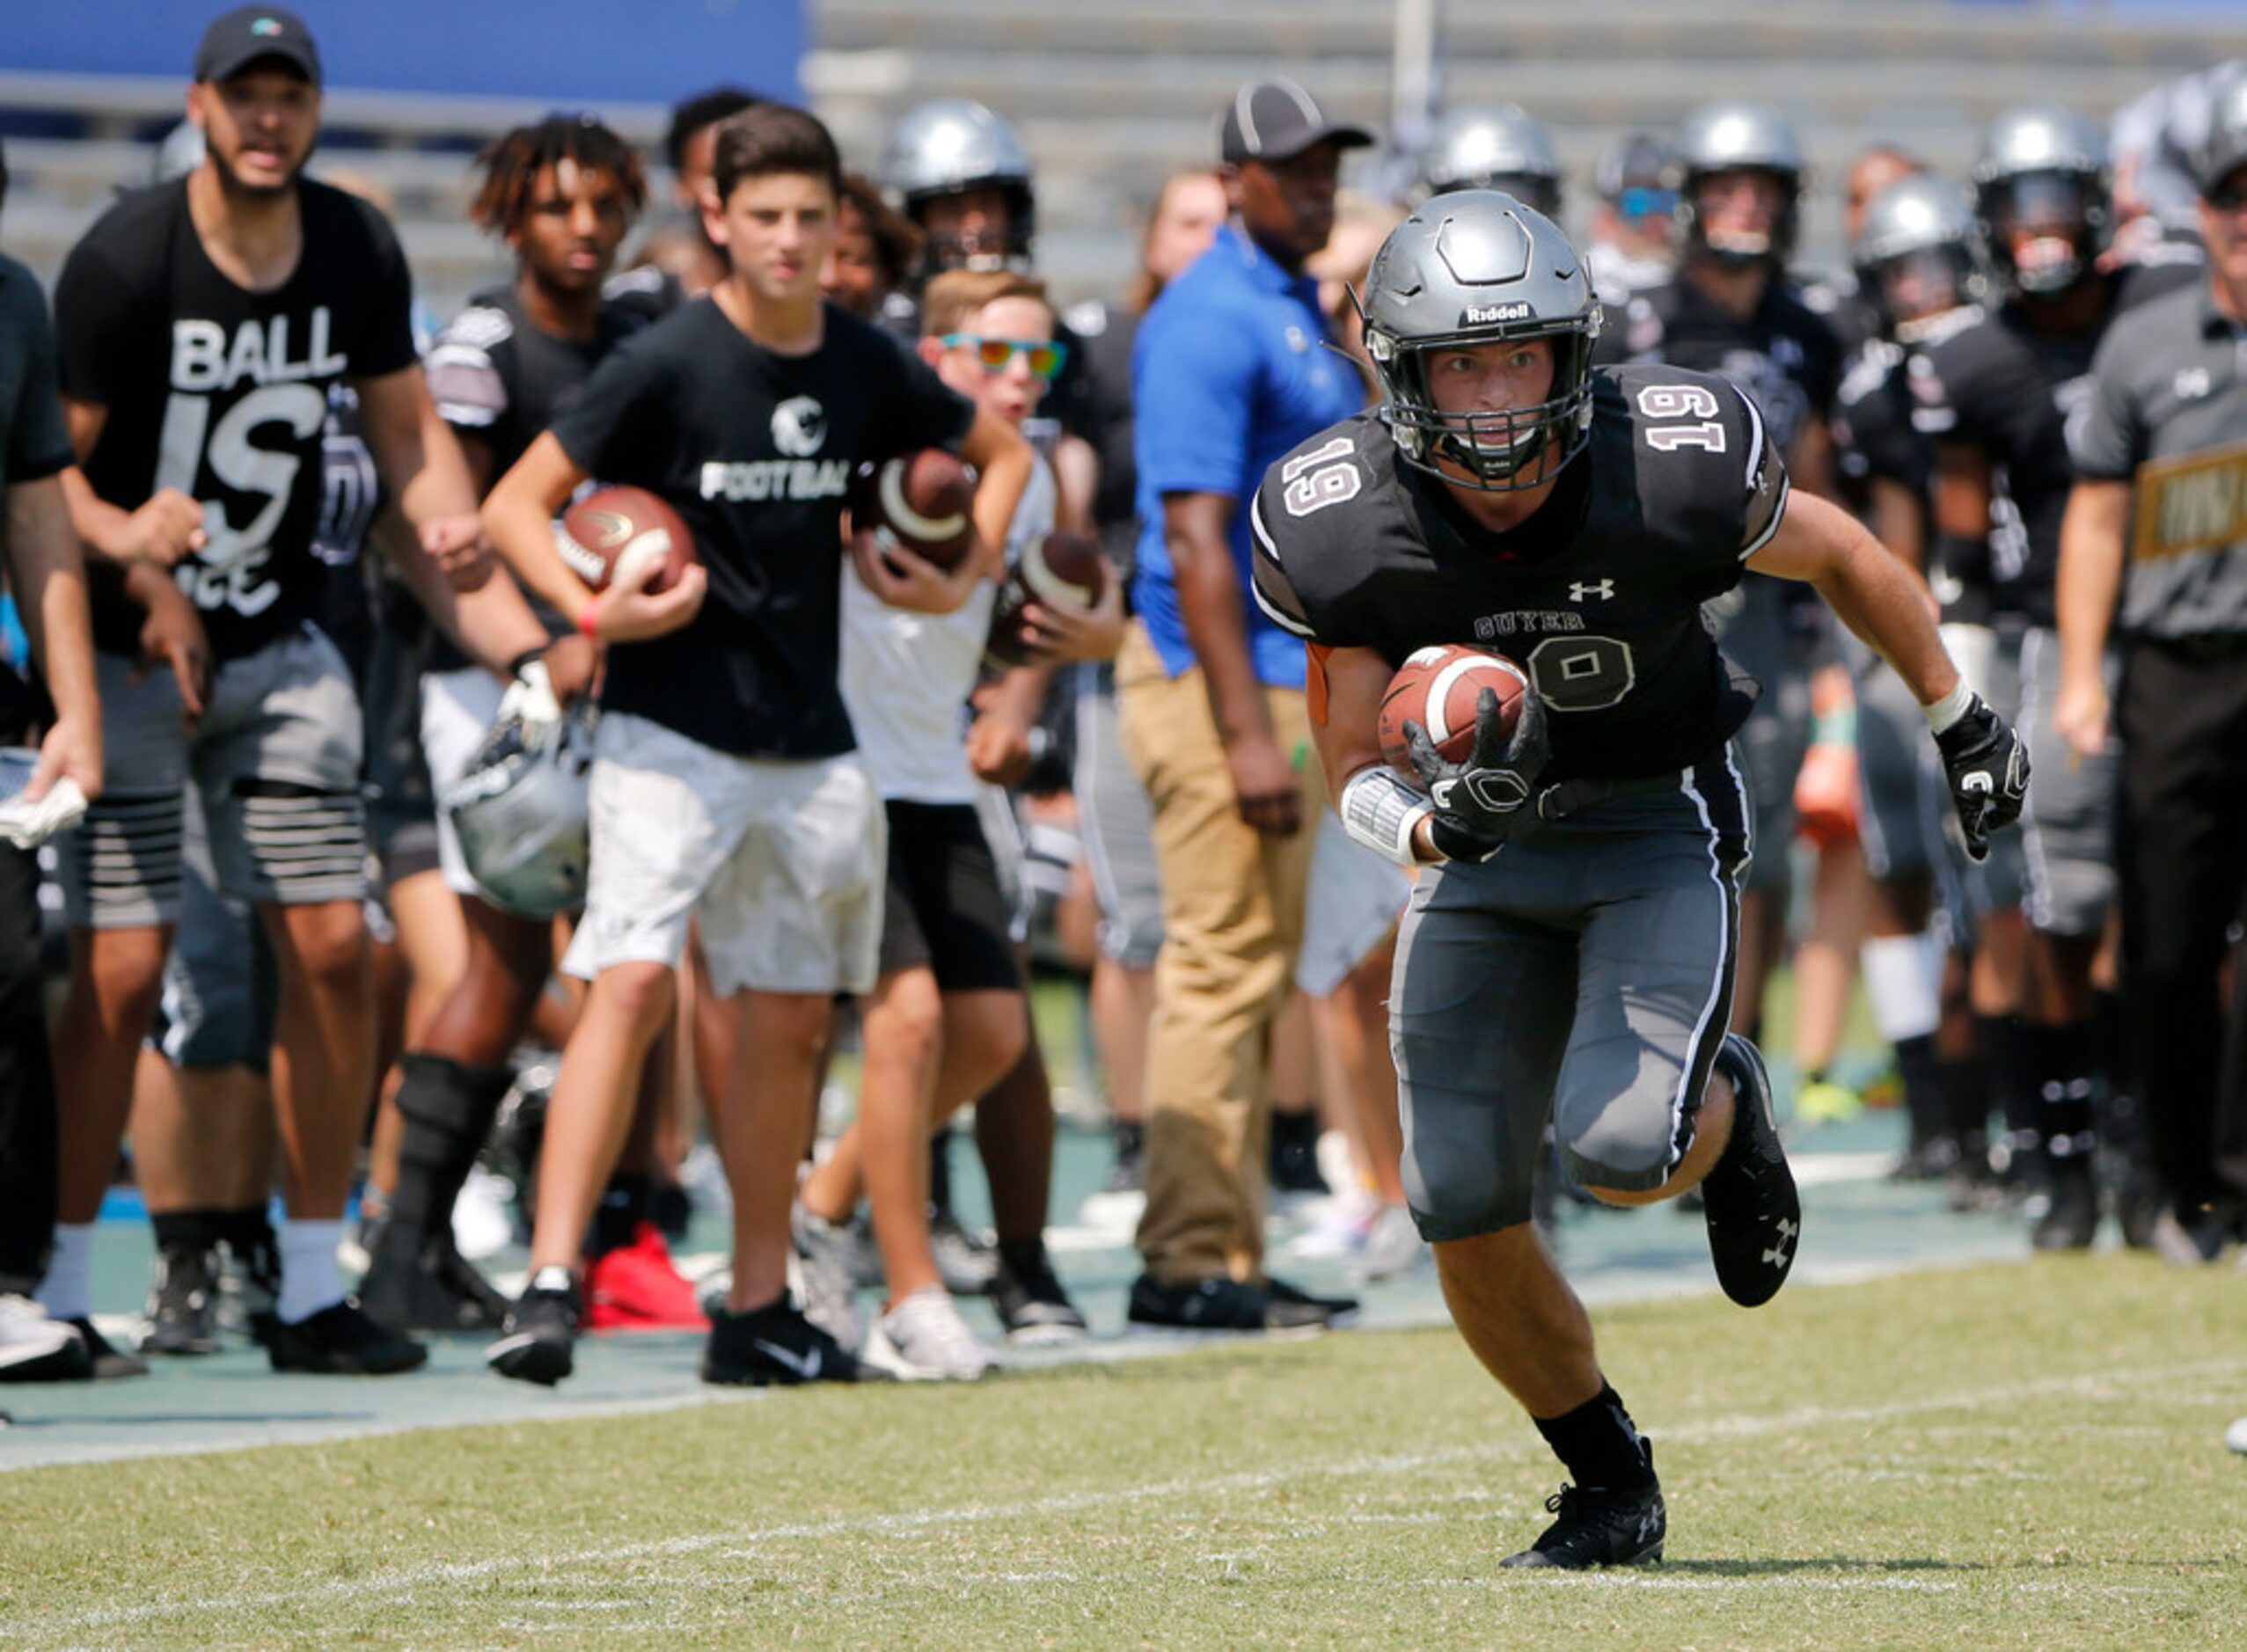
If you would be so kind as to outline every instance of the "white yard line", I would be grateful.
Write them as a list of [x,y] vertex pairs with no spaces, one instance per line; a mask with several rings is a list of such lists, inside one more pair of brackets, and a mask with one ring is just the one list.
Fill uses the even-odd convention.
[[[296,1589],[201,1596],[0,1620],[0,1638],[13,1640],[266,1609],[399,1597],[509,1575],[562,1571],[838,1538],[904,1536],[928,1529],[1060,1517],[1140,1503],[1201,1499],[1340,1476],[1356,1480],[1422,1473],[1432,1468],[1532,1456],[1539,1449],[1525,1438],[1425,1452],[1367,1457],[1000,1503],[942,1505],[911,1511],[725,1530],[663,1539],[589,1546],[559,1553],[509,1553],[474,1561],[435,1562],[403,1567],[377,1577],[311,1584]],[[1953,1411],[2010,1410],[2040,1399],[2082,1398],[2247,1373],[2247,1356],[2179,1365],[2124,1367],[1862,1407],[1804,1406],[1760,1415],[1719,1417],[1669,1426],[1661,1431],[1664,1440],[1707,1441],[1789,1435],[1828,1426],[1858,1424]],[[1668,1588],[1749,1584],[1755,1581],[1649,1577],[1621,1580],[1628,1586]]]

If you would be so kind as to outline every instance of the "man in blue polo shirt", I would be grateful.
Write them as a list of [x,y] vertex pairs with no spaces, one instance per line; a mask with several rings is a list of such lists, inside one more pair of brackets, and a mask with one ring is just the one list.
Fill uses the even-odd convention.
[[1252,602],[1250,502],[1269,465],[1308,435],[1357,412],[1365,398],[1360,377],[1328,341],[1315,282],[1303,269],[1330,234],[1341,151],[1372,143],[1365,129],[1331,121],[1294,82],[1268,78],[1241,87],[1219,121],[1220,159],[1232,217],[1210,250],[1167,287],[1142,322],[1132,360],[1141,537],[1133,592],[1137,615],[1116,666],[1122,742],[1152,800],[1166,920],[1149,1044],[1145,1212],[1137,1236],[1145,1269],[1131,1291],[1130,1317],[1137,1323],[1234,1330],[1323,1324],[1355,1305],[1310,1299],[1263,1274],[1262,1247],[1270,1035],[1291,982],[1322,785],[1309,740],[1304,649]]

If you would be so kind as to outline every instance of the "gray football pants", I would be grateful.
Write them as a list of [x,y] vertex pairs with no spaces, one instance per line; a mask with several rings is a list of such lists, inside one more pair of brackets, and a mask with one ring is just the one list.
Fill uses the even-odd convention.
[[1740,773],[1727,752],[1680,772],[1673,787],[1621,795],[1509,844],[1486,864],[1450,864],[1422,876],[1402,927],[1392,986],[1392,1029],[1404,1136],[1403,1184],[1418,1228],[1430,1241],[1466,1239],[1529,1221],[1534,1170],[1548,1119],[1568,1173],[1587,1187],[1649,1191],[1670,1178],[1693,1138],[1694,1121],[1731,1009],[1741,888],[1750,856],[1750,814]]

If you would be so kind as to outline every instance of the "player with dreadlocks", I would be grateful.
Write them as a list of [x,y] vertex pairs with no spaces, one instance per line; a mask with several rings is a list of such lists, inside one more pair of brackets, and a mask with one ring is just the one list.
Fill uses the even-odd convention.
[[[599,361],[645,321],[645,310],[603,296],[603,287],[648,191],[638,154],[591,116],[556,115],[507,133],[485,150],[471,217],[516,254],[517,273],[509,285],[479,295],[445,332],[428,360],[428,380],[440,413],[459,436],[480,494],[576,397]],[[406,1123],[386,1223],[374,1240],[362,1299],[385,1323],[434,1330],[497,1328],[507,1305],[452,1247],[450,1211],[513,1078],[508,1056],[528,1027],[552,969],[553,891],[543,883],[487,887],[476,881],[449,819],[441,819],[440,858],[466,920],[464,969],[402,1061],[398,1107]],[[588,1269],[595,1323],[700,1323],[692,1290],[671,1268],[647,1212],[653,1100],[643,1103],[635,1145],[596,1221]],[[468,770],[501,706],[502,684],[438,641],[424,671],[421,734],[439,794]],[[520,663],[508,712],[529,719],[553,718],[592,677],[594,647],[560,616],[541,610],[553,641],[541,655]]]

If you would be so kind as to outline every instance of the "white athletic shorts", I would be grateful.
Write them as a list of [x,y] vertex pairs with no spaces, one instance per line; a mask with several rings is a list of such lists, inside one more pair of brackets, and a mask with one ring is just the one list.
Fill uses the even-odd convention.
[[714,991],[725,997],[745,988],[786,993],[867,993],[875,986],[885,891],[886,822],[876,788],[855,754],[811,760],[749,759],[721,752],[641,717],[611,711],[600,720],[589,780],[590,861],[587,909],[562,964],[565,972],[588,980],[617,963],[680,961],[692,921],[698,922]]

